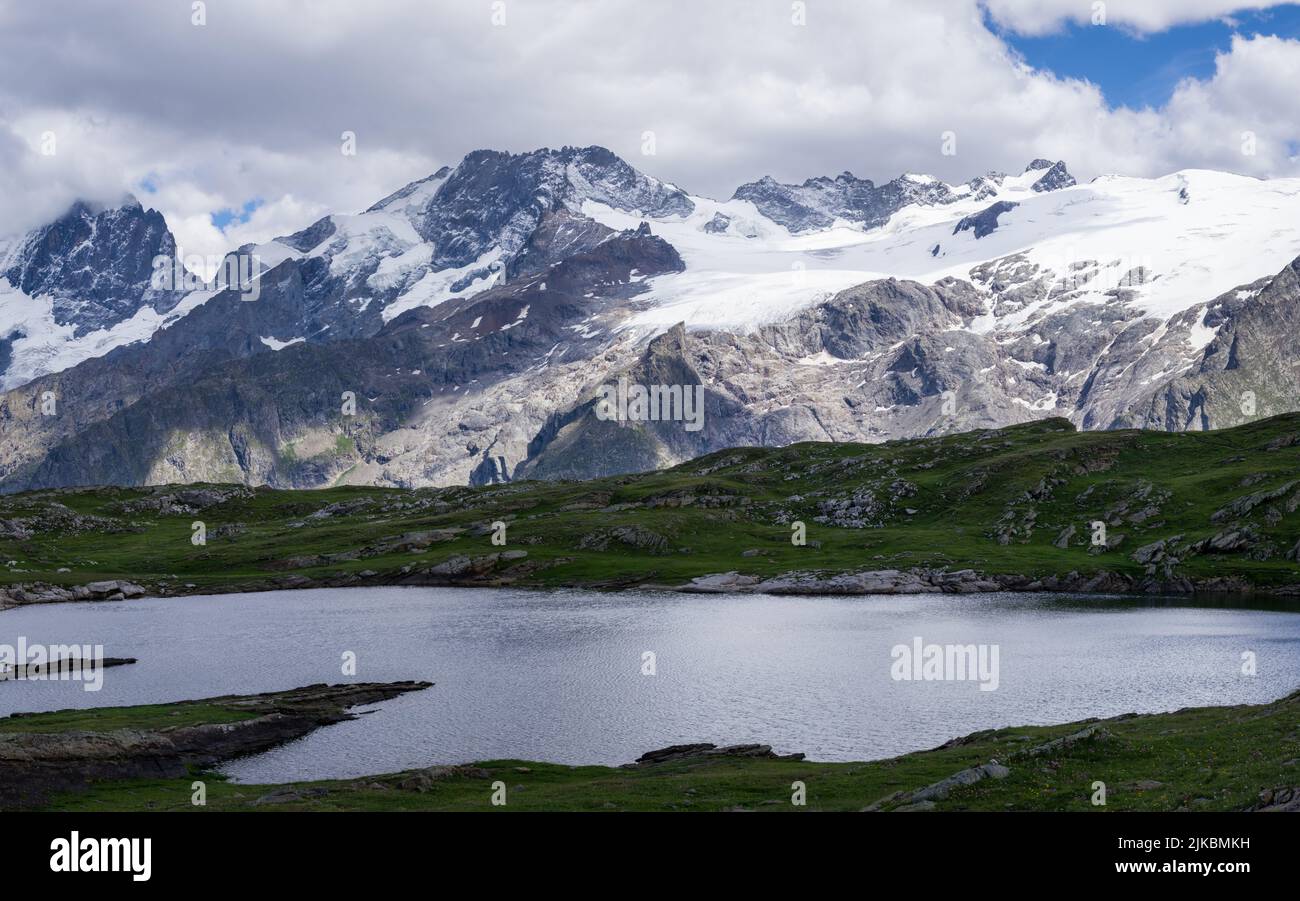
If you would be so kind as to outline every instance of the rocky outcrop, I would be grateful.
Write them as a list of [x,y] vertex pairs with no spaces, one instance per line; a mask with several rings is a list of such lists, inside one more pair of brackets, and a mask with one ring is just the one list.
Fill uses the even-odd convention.
[[[1043,175],[1032,184],[1031,189],[1038,193],[1058,190],[1075,186],[1077,183],[1075,179],[1068,171],[1063,160],[1047,165]],[[1046,162],[1038,159],[1037,163]]]
[[473,151],[450,173],[415,222],[416,230],[435,248],[434,263],[438,268],[459,267],[475,262],[491,247],[500,246],[503,258],[510,259],[526,244],[547,211],[563,209],[580,214],[582,203],[588,200],[647,215],[688,215],[694,206],[684,192],[640,173],[603,146],[581,148],[543,149],[519,155],[485,149]]
[[[935,802],[945,800],[955,790],[976,784],[986,779],[1003,780],[1012,774],[1012,769],[994,759],[984,764],[967,768],[921,788],[896,792],[863,808],[863,812],[873,812],[887,809],[897,812],[906,812],[932,810],[936,807]],[[1005,759],[1010,763],[1063,753],[1083,742],[1110,740],[1111,735],[1101,723],[1094,723],[1080,730],[1036,746],[1011,753]],[[987,733],[976,733],[946,742],[940,749],[962,746],[987,735]]]
[[969,230],[973,232],[975,238],[979,239],[991,234],[997,229],[999,216],[1016,208],[1019,204],[1009,201],[999,201],[974,214],[962,218],[953,229],[953,236]]
[[761,581],[757,576],[743,575],[733,571],[728,573],[714,574],[693,578],[689,583],[677,587],[677,590],[686,593],[709,594],[720,594],[752,591]]
[[905,812],[929,810],[935,807],[934,801],[946,800],[953,790],[975,784],[986,779],[1006,779],[1010,774],[1010,769],[994,761],[985,764],[965,769],[943,779],[919,789],[895,793],[863,808],[863,812],[875,812],[889,805],[896,812]]
[[[739,186],[732,198],[750,201],[766,217],[795,233],[828,227],[839,220],[856,223],[867,229],[884,225],[896,212],[911,204],[935,206],[950,204],[969,197],[981,199],[993,193],[1007,179],[1003,173],[990,173],[975,178],[963,185],[954,187],[929,176],[906,174],[878,186],[870,180],[857,178],[848,171],[838,176],[811,178],[799,185],[780,183],[768,175],[759,181]],[[1038,192],[1055,190],[1076,184],[1063,163],[1035,160],[1026,171],[1043,168],[1044,173],[1031,187]]]
[[809,572],[793,572],[764,581],[753,587],[756,592],[776,594],[816,594],[851,595],[928,593],[932,592],[957,593],[970,593],[1002,590],[1004,586],[1001,581],[983,576],[971,570],[952,572],[925,570],[911,570],[905,571],[886,569],[824,576]]
[[117,601],[143,596],[148,592],[141,586],[125,580],[104,580],[68,587],[42,583],[18,584],[0,589],[0,610],[26,605],[67,602],[105,601]]
[[1263,789],[1259,794],[1257,803],[1248,808],[1250,811],[1267,812],[1300,812],[1300,787],[1286,786]]
[[662,553],[668,550],[668,538],[656,532],[639,526],[621,526],[591,533],[582,537],[578,544],[579,549],[604,551],[609,549],[611,543],[635,550],[647,551],[653,553]]
[[709,743],[675,745],[647,752],[639,757],[634,763],[623,765],[628,768],[642,767],[665,763],[698,760],[710,760],[722,757],[743,758],[755,758],[790,761],[800,761],[806,758],[804,753],[795,753],[783,755],[776,754],[769,745],[759,744],[744,744],[719,747]]
[[971,570],[948,571],[943,569],[915,568],[907,570],[887,569],[839,573],[795,571],[764,580],[735,572],[695,577],[691,582],[671,587],[684,593],[762,593],[782,595],[879,595],[933,593],[966,594],[999,591],[1017,591],[1115,594],[1217,594],[1270,593],[1269,587],[1254,587],[1238,580],[1218,579],[1193,580],[1182,577],[1136,579],[1126,575],[1103,570],[1089,574],[1073,572],[1036,578],[1027,575],[998,573],[986,574]]

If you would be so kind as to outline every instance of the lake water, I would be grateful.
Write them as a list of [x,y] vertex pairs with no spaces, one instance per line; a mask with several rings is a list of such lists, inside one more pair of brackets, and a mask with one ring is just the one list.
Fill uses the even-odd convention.
[[[1300,614],[1285,611],[1189,606],[1189,602],[1009,594],[836,598],[686,595],[648,592],[598,593],[430,588],[331,589],[21,608],[0,614],[0,643],[102,643],[108,656],[138,657],[138,664],[105,670],[103,690],[89,694],[77,683],[0,682],[0,712],[134,704],[292,688],[317,682],[427,680],[436,686],[375,706],[374,712],[225,768],[236,780],[256,782],[353,776],[498,757],[618,765],[648,750],[679,742],[764,743],[818,760],[864,760],[925,748],[980,729],[1204,705],[1270,701],[1300,687]],[[984,692],[975,681],[900,681],[891,677],[893,647],[923,643],[997,646],[998,688]],[[1256,676],[1242,674],[1242,653],[1256,654]],[[346,652],[356,654],[356,677],[340,672]],[[655,675],[645,675],[645,652],[653,652]]]

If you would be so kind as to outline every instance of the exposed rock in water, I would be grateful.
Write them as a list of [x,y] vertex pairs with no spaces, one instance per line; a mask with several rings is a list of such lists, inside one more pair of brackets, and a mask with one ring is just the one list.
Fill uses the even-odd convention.
[[102,669],[138,663],[137,658],[124,658],[106,657],[101,660],[85,659],[70,657],[43,664],[15,665],[15,666],[0,665],[0,681],[46,681],[64,674],[77,673],[88,667]]
[[[319,684],[287,691],[245,696],[226,696],[188,703],[219,706],[250,714],[250,718],[233,722],[150,729],[121,729],[103,732],[0,732],[0,807],[32,805],[55,792],[81,789],[97,779],[168,778],[185,775],[191,767],[208,767],[235,757],[260,752],[305,735],[322,726],[353,718],[348,709],[431,687],[431,682],[404,682],[339,685]],[[22,713],[3,721],[8,726],[21,721]]]
[[688,584],[677,589],[683,592],[707,594],[736,592],[750,589],[760,581],[757,577],[745,575],[733,572],[697,577]]
[[628,767],[644,766],[675,761],[724,757],[759,758],[779,760],[800,761],[806,757],[802,752],[785,755],[775,754],[770,745],[756,744],[745,744],[719,747],[710,743],[691,744],[675,745],[647,752],[639,757],[635,763],[624,765]]

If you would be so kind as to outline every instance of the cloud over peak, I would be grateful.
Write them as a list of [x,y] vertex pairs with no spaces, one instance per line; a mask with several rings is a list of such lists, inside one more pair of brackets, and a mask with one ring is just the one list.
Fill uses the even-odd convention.
[[[1264,176],[1294,174],[1300,43],[1271,37],[1237,37],[1207,80],[1185,80],[1159,110],[1112,109],[1096,85],[1029,67],[988,24],[1033,34],[1087,19],[1089,3],[953,0],[839,2],[771,0],[568,3],[561,0],[508,0],[504,3],[392,0],[381,7],[338,1],[207,0],[204,25],[194,25],[191,4],[147,0],[124,5],[0,2],[0,234],[44,222],[77,197],[110,198],[130,190],[166,214],[188,252],[207,253],[299,229],[326,211],[354,212],[479,146],[522,152],[542,146],[603,144],[642,170],[693,192],[721,196],[766,173],[787,182],[849,170],[877,181],[920,170],[954,182],[991,169],[1012,169],[1035,157],[1066,158],[1080,179],[1106,172],[1151,176],[1186,167],[1220,168]],[[1252,5],[1209,1],[1122,3],[1107,4],[1108,26],[1155,29]],[[242,208],[253,197],[264,203],[223,232],[211,224],[213,211]],[[1242,152],[1245,132],[1254,133],[1253,154]],[[49,133],[57,140],[54,154],[41,152]]]

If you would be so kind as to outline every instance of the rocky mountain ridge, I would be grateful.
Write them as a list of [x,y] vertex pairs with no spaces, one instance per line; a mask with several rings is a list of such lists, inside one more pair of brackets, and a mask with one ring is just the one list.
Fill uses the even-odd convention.
[[[1090,430],[1136,426],[1178,430],[1222,427],[1293,409],[1300,394],[1296,264],[1300,236],[1281,224],[1260,241],[1251,234],[1199,237],[1224,218],[1263,228],[1289,201],[1275,190],[1259,208],[1249,180],[1196,172],[1154,181],[1101,179],[1081,187],[1061,162],[1034,160],[1019,177],[992,173],[955,187],[924,176],[904,176],[880,186],[847,174],[791,186],[763,178],[719,203],[641,174],[604,148],[564,148],[514,155],[486,150],[398,190],[358,215],[331,215],[292,235],[245,249],[262,263],[256,303],[232,291],[148,298],[160,328],[76,365],[31,379],[0,397],[0,489],[209,480],[306,487],[343,483],[414,486],[586,477],[661,467],[732,445],[780,445],[803,440],[877,441],[1004,425],[1056,414]],[[619,381],[701,390],[704,428],[692,431],[673,418],[617,423],[596,415],[601,387]],[[1154,218],[1198,240],[1250,242],[1267,250],[1205,278],[1196,248],[1165,260],[1119,256]],[[146,250],[169,247],[158,214],[135,206],[102,234],[140,236],[105,284],[124,285]],[[13,271],[20,285],[48,284],[58,252],[28,253]],[[49,242],[57,251],[90,228],[80,214]],[[104,258],[83,248],[77,259]]]

